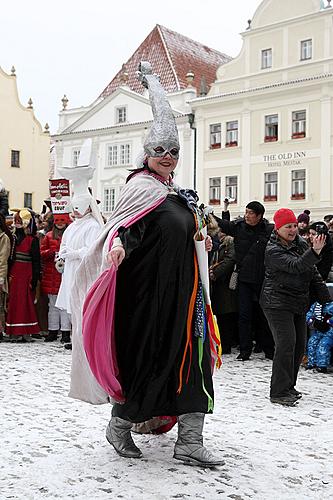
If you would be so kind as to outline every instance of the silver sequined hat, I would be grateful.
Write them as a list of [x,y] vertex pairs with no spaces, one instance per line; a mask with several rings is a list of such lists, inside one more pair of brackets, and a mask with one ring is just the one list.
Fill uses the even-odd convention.
[[[179,158],[179,148],[180,148],[177,128],[174,116],[166,95],[166,93],[161,84],[157,75],[153,74],[150,63],[142,61],[137,72],[138,77],[142,84],[148,89],[154,120],[153,124],[144,142],[144,152],[148,157],[163,156],[168,152],[175,158]],[[160,151],[154,151],[157,147]]]

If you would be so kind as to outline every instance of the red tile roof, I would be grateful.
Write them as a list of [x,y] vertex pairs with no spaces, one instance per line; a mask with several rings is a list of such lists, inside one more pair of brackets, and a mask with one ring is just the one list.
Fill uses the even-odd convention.
[[[208,87],[216,78],[216,71],[218,67],[232,59],[229,56],[206,46],[160,25],[156,26],[125,64],[125,69],[128,74],[128,78],[127,85],[135,92],[142,94],[145,90],[137,79],[136,74],[140,61],[144,60],[150,62],[154,72],[160,76],[162,85],[167,92],[173,92],[181,90],[187,87],[186,74],[191,70],[194,74],[194,80],[192,84],[200,94],[200,82],[203,75]],[[124,85],[122,78],[124,70],[123,67],[102,92],[100,97],[106,97],[113,93],[119,86]]]

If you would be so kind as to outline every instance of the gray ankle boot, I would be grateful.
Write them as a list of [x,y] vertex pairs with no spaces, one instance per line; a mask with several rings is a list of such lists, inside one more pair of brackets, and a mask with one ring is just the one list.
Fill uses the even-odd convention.
[[189,465],[197,465],[205,467],[212,467],[225,464],[223,460],[219,460],[214,457],[209,450],[203,446],[203,437],[202,435],[205,413],[189,413],[178,416],[178,438],[175,445],[174,452],[174,458],[180,460]]
[[123,457],[130,458],[141,458],[142,454],[141,450],[136,446],[132,438],[131,433],[132,423],[126,420],[116,417],[112,416],[110,421],[106,429],[106,437],[107,441],[111,444],[119,455]]

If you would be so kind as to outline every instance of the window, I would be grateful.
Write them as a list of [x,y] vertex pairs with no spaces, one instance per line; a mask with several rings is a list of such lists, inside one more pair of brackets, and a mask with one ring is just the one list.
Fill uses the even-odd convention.
[[120,147],[120,164],[123,165],[128,165],[130,162],[130,144],[121,144]]
[[108,146],[107,159],[107,165],[110,166],[118,165],[118,146],[114,145],[115,146]]
[[272,66],[272,50],[271,48],[269,49],[262,50],[261,55],[261,69],[265,69],[273,67]]
[[80,153],[80,151],[78,148],[77,150],[73,150],[72,155],[72,164],[73,166],[77,166],[78,165],[78,161]]
[[216,177],[214,178],[210,178],[209,181],[209,204],[212,205],[220,205],[221,203],[221,179],[220,177]]
[[19,168],[20,166],[20,151],[16,150],[11,150],[11,167]]
[[225,146],[228,147],[233,147],[238,146],[238,121],[232,121],[226,123],[226,142]]
[[125,123],[126,121],[126,107],[124,106],[122,107],[120,107],[116,108],[116,123]]
[[108,146],[107,153],[107,166],[112,166],[129,165],[131,162],[131,144],[118,144],[116,145],[112,145]]
[[312,59],[312,39],[306,39],[308,40],[301,41],[301,55],[300,59],[303,60],[307,60]]
[[291,172],[293,173],[292,174],[291,199],[294,200],[305,199],[306,176],[305,170],[295,170]]
[[268,173],[264,173],[264,201],[277,201],[277,198],[278,176],[277,172],[272,172]]
[[225,193],[227,198],[229,199],[230,203],[236,203],[237,201],[237,176],[227,176],[226,179]]
[[115,188],[104,188],[103,205],[103,212],[106,213],[110,213],[114,210],[115,206]]
[[210,148],[212,149],[216,149],[221,148],[221,124],[213,124],[211,125],[210,126]]
[[32,209],[32,193],[24,193],[24,207]]
[[275,114],[273,115],[269,115],[265,116],[265,135],[264,142],[274,142],[278,140],[278,116],[279,115]]
[[303,138],[306,136],[306,112],[307,111],[304,110],[300,111],[294,111],[292,114],[292,139]]

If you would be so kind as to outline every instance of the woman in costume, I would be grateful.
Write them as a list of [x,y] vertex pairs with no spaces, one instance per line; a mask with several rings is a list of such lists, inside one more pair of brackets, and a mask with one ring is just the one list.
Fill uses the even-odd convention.
[[40,330],[36,314],[35,307],[37,285],[39,284],[41,271],[39,243],[36,234],[36,225],[33,213],[28,209],[25,208],[20,210],[12,209],[11,211],[15,212],[14,219],[14,228],[15,250],[13,262],[10,269],[9,278],[9,283],[10,287],[9,294],[8,312],[6,322],[6,334],[11,336],[12,340],[19,340],[23,342],[31,341],[31,334],[37,334]]
[[[133,442],[131,431],[133,424],[146,421],[153,417],[167,415],[178,416],[178,436],[173,457],[186,463],[210,467],[222,464],[203,445],[202,433],[205,414],[213,412],[213,395],[212,370],[216,360],[216,338],[210,310],[206,308],[194,245],[194,236],[203,223],[197,204],[196,192],[181,189],[173,183],[173,172],[177,165],[179,154],[178,134],[174,118],[163,89],[148,63],[141,63],[140,77],[143,84],[148,88],[155,121],[144,144],[143,166],[130,175],[113,214],[100,240],[84,259],[76,275],[72,298],[73,324],[73,354],[71,396],[95,403],[114,401],[112,416],[105,435],[120,456],[140,459],[142,453]],[[79,305],[84,297],[83,324],[83,336],[85,351],[95,382],[83,368],[86,361],[82,346]],[[93,274],[97,268],[104,270],[97,280],[93,283]],[[202,238],[207,251],[211,248],[211,240]],[[93,284],[86,297],[82,289],[86,290]]]

